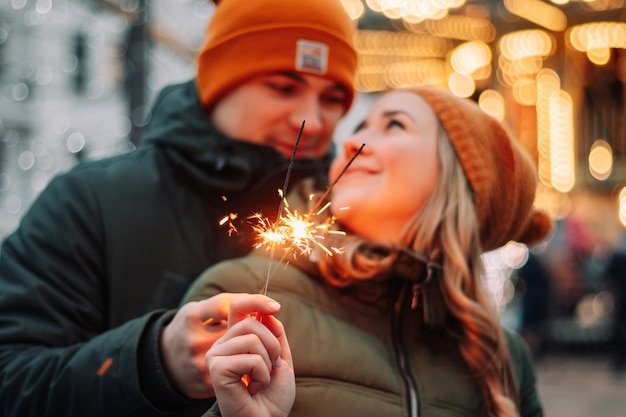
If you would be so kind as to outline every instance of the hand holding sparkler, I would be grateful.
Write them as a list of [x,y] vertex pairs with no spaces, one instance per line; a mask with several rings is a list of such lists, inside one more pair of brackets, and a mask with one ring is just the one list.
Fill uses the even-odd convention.
[[[228,330],[206,353],[206,362],[213,384],[219,407],[223,416],[245,417],[250,416],[279,417],[288,415],[295,399],[295,381],[292,357],[283,326],[273,315],[280,310],[280,305],[261,295],[248,295],[234,299],[230,309],[228,321]],[[263,322],[248,318],[251,311],[261,312],[264,318]]]
[[190,398],[201,399],[215,396],[212,378],[205,364],[205,353],[222,337],[227,333],[230,327],[254,314],[258,314],[264,318],[265,323],[272,327],[273,320],[265,318],[278,312],[280,307],[275,301],[259,294],[244,294],[222,293],[212,297],[184,304],[176,313],[172,320],[165,326],[160,339],[160,351],[164,366],[171,382],[178,390]]

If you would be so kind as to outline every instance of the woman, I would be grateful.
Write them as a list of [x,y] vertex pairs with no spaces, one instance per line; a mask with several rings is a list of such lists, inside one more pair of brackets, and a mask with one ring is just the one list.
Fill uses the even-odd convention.
[[[542,416],[542,410],[535,386],[534,373],[528,351],[517,336],[501,329],[497,313],[481,284],[481,254],[514,240],[531,244],[543,239],[551,229],[551,222],[543,212],[533,209],[536,181],[533,164],[500,123],[483,113],[475,103],[434,88],[423,87],[407,91],[394,91],[381,96],[352,137],[344,142],[345,155],[335,160],[330,171],[331,180],[336,179],[362,142],[365,147],[332,189],[332,213],[347,236],[328,236],[325,245],[343,249],[338,255],[322,256],[315,262],[299,257],[275,269],[267,293],[282,306],[277,318],[283,323],[292,353],[296,379],[297,395],[290,416],[346,415],[408,416]],[[268,261],[266,252],[256,252],[249,256],[219,264],[202,275],[188,293],[188,300],[199,300],[220,293],[255,293],[265,285]],[[222,340],[228,343],[234,331],[232,327]],[[206,356],[209,363],[216,359],[211,349]]]

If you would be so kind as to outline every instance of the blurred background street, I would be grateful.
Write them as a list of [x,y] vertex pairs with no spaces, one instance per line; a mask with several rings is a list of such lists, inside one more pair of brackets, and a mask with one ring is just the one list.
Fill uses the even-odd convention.
[[543,403],[546,417],[622,417],[626,415],[626,371],[619,374],[614,371],[609,359],[601,355],[587,354],[562,354],[547,356],[538,361],[536,366],[539,390]]

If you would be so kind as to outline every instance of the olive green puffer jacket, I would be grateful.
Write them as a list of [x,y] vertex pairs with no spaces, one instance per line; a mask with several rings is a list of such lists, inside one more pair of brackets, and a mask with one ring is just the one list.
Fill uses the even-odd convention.
[[[369,282],[346,288],[335,288],[291,265],[281,265],[276,264],[269,286],[268,295],[281,303],[282,307],[278,317],[284,324],[293,354],[297,386],[296,400],[290,416],[419,416],[426,417],[479,416],[481,404],[479,391],[457,350],[447,338],[423,325],[419,311],[411,309],[410,282],[397,280],[389,282]],[[246,257],[223,262],[206,271],[187,292],[186,300],[198,300],[222,292],[256,293],[264,287],[269,261],[264,253],[254,253]],[[507,333],[515,375],[520,389],[521,417],[537,417],[543,415],[535,384],[535,376],[528,351],[517,336]],[[219,410],[213,409],[213,415],[219,415]]]

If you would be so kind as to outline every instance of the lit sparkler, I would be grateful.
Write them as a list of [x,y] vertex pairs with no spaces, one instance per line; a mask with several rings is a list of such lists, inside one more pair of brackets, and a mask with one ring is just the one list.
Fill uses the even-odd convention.
[[[354,160],[361,152],[365,144],[362,144],[344,167],[338,176],[319,199],[315,207],[306,214],[302,214],[295,210],[291,212],[285,193],[288,183],[289,170],[288,170],[284,188],[278,191],[281,199],[277,220],[274,224],[259,214],[252,216],[258,220],[257,224],[253,226],[259,240],[255,247],[266,247],[270,252],[270,260],[263,294],[266,295],[271,274],[272,264],[277,244],[285,249],[283,260],[289,253],[294,256],[311,254],[316,247],[324,251],[327,255],[332,256],[334,252],[338,253],[341,249],[333,247],[329,248],[322,243],[327,234],[337,234],[346,235],[343,231],[331,229],[335,221],[335,216],[326,216],[323,222],[316,221],[315,218],[320,216],[332,204],[326,198],[337,182],[347,170]],[[290,168],[293,163],[299,140],[300,134],[295,145],[290,164]]]
[[[326,236],[330,234],[345,235],[345,232],[331,228],[335,222],[335,216],[322,215],[330,206],[331,202],[325,201],[331,190],[362,150],[365,144],[361,146],[347,163],[337,178],[330,184],[313,209],[304,214],[290,208],[289,203],[286,198],[286,193],[293,164],[305,122],[303,121],[295,144],[286,175],[283,188],[278,190],[280,201],[276,220],[273,222],[259,213],[254,214],[249,218],[255,220],[251,225],[257,237],[257,241],[254,247],[259,248],[263,247],[270,251],[268,270],[263,294],[266,295],[272,272],[272,264],[274,259],[276,247],[280,246],[284,251],[282,259],[289,255],[296,257],[300,255],[311,255],[316,248],[321,250],[330,256],[340,252],[340,248],[328,247],[323,243]],[[228,224],[228,234],[237,233],[236,229],[232,222],[237,217],[237,213],[231,213],[220,220],[220,225]]]
[[[287,205],[285,196],[296,154],[304,127],[305,121],[303,121],[298,134],[287,170],[283,187],[279,192],[281,197],[279,207],[277,214],[277,221],[270,229],[276,230],[276,225],[280,223],[283,210]],[[263,295],[266,295],[271,275],[272,265],[273,259],[275,254],[276,242],[275,240],[278,235],[275,233],[268,234],[274,238],[270,242],[270,256],[266,280],[263,291]]]
[[314,220],[314,216],[320,216],[330,206],[330,202],[326,203],[321,209],[303,214],[295,210],[290,209],[288,201],[284,196],[282,190],[278,190],[282,200],[283,212],[274,224],[260,214],[256,214],[251,217],[258,222],[252,225],[258,239],[256,248],[264,247],[271,251],[275,245],[281,246],[285,251],[285,256],[290,254],[294,256],[311,254],[316,247],[331,256],[340,249],[328,247],[322,243],[327,234],[338,234],[345,235],[345,232],[331,229],[335,220],[333,216],[327,216],[322,222]]

